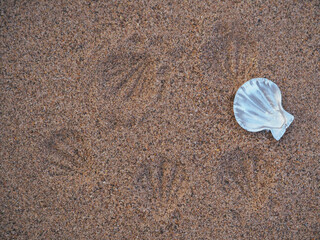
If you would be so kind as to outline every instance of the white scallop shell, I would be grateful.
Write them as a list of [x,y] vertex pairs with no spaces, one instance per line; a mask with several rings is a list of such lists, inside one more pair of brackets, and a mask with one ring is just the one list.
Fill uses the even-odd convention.
[[287,127],[291,124],[294,119],[294,116],[284,110],[281,103],[281,92],[277,85],[271,81],[265,78],[256,78],[248,81],[241,86],[236,93],[233,106],[235,117],[240,126],[250,132],[257,132],[263,130],[270,130],[274,138],[278,141],[283,135]]

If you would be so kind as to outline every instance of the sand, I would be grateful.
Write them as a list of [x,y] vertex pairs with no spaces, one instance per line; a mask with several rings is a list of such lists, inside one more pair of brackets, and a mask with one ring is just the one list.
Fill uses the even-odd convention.
[[[320,153],[320,82],[319,77],[320,7],[318,1],[231,1],[216,3],[201,1],[5,1],[1,1],[1,154],[0,177],[1,184],[0,215],[0,239],[320,239],[319,157]],[[254,77],[265,77],[276,83],[282,91],[284,109],[296,117],[280,141],[276,141],[269,132],[250,133],[241,128],[235,120],[232,107],[235,93],[242,84]]]

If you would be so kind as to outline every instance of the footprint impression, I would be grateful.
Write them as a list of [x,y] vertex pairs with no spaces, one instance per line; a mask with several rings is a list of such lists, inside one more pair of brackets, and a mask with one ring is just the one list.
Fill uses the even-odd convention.
[[[229,196],[238,194],[248,202],[251,209],[258,209],[262,207],[270,195],[270,190],[274,184],[275,170],[275,166],[269,162],[258,158],[257,156],[250,151],[249,152],[245,152],[238,147],[222,156],[219,160],[219,169],[217,177],[217,182],[220,190]],[[238,199],[235,195],[234,199]]]
[[47,140],[45,146],[45,151],[46,155],[45,164],[49,174],[52,176],[70,176],[78,174],[85,174],[91,170],[92,162],[92,158],[91,149],[88,142],[84,136],[79,132],[75,130],[71,129],[63,129],[58,131],[52,132],[50,137]]
[[135,183],[135,187],[137,191],[137,195],[140,197],[147,209],[151,209],[151,213],[156,220],[167,220],[173,212],[177,210],[182,199],[189,191],[188,177],[184,168],[181,163],[169,160],[162,156],[158,156],[146,164],[141,165],[138,172]]
[[107,118],[114,118],[110,120],[123,125],[131,125],[144,119],[152,109],[153,106],[161,99],[165,84],[165,80],[163,77],[163,67],[158,67],[158,61],[149,53],[139,50],[133,50],[121,46],[111,52],[106,58],[98,63],[99,78],[98,83],[99,95],[103,97],[103,101],[106,105],[108,109],[106,110]]
[[220,82],[221,81],[224,86],[232,87],[232,95],[234,95],[237,89],[245,82],[256,76],[257,68],[257,55],[258,57],[257,45],[253,37],[241,23],[240,19],[239,21],[227,22],[218,22],[213,26],[212,37],[202,46],[201,53],[201,62],[205,73],[216,82]]

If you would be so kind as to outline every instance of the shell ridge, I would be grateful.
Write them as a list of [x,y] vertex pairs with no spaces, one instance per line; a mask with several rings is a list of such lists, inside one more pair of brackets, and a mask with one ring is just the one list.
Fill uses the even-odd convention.
[[265,106],[266,103],[262,101],[257,97],[253,95],[251,97],[254,101],[258,102],[254,105],[257,106],[258,106],[260,107],[258,108],[263,110],[263,113],[269,112],[267,113],[273,113],[271,112],[270,111],[271,105],[266,101],[269,106]]
[[[260,110],[260,111],[264,113],[265,111],[266,113],[267,109],[263,109],[262,107],[258,105],[251,99],[252,95],[248,94],[245,88],[243,87],[242,86],[242,90],[245,96],[244,96],[246,100],[249,100],[252,105],[253,106]],[[239,93],[240,95],[242,94],[240,93]],[[263,107],[263,104],[262,105]]]
[[[272,100],[273,104],[275,104],[274,107],[279,106],[281,106],[281,108],[278,109],[281,109],[282,107],[281,103],[282,95],[281,97],[281,92],[277,85],[274,83],[270,81],[272,83],[270,83],[271,85],[271,89],[267,89],[274,98],[274,100]],[[273,88],[274,90],[274,91],[272,90]]]
[[[240,125],[244,128],[249,131],[253,131],[255,132],[263,130],[279,129],[281,128],[273,128],[270,126],[269,126],[259,123],[253,119],[245,121],[240,120],[238,121]],[[249,124],[251,127],[250,129],[248,126]]]
[[273,92],[269,92],[267,93],[262,87],[258,81],[257,82],[256,84],[262,94],[261,95],[266,101],[271,108],[277,107],[274,104],[273,100],[269,97],[269,93],[270,94],[274,95]]
[[[248,120],[244,121],[236,117],[236,119],[240,125],[240,126],[249,131],[254,132],[260,131],[263,130],[270,130],[270,126],[267,126],[260,122],[258,121],[257,123],[256,117],[259,116],[261,116],[256,113],[251,111],[250,110],[250,114],[246,113],[245,113],[245,109],[242,110],[240,106],[239,108],[235,110],[235,113],[238,114],[242,115],[242,114],[246,114],[248,118],[246,119]],[[251,129],[247,126],[250,125],[251,127]],[[260,127],[259,125],[260,123]]]

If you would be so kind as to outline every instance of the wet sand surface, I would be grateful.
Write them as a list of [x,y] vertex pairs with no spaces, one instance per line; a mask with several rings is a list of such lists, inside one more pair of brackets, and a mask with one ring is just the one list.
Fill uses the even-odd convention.
[[[320,6],[318,1],[267,1],[214,3],[202,1],[52,1],[1,1],[1,92],[0,239],[320,239],[319,157],[320,153],[320,101],[319,58]],[[274,140],[270,132],[249,133],[240,127],[233,116],[233,100],[236,90],[245,82],[255,77],[265,77],[276,83],[282,91],[284,109],[296,117],[280,141]]]

